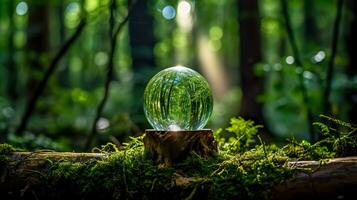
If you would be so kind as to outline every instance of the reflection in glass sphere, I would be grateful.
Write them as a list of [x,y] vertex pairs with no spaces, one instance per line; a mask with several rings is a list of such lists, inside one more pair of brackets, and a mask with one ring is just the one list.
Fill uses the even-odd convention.
[[153,128],[157,130],[195,130],[203,128],[206,124],[212,112],[213,104],[212,92],[207,82],[200,74],[193,70],[182,66],[175,66],[161,71],[150,80],[146,87],[144,95],[144,111],[147,119]]

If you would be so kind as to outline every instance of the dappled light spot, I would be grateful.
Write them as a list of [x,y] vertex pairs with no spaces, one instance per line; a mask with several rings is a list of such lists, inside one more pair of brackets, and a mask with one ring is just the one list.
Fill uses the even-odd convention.
[[16,14],[20,15],[21,16],[22,16],[26,14],[28,10],[28,6],[26,2],[22,1],[23,2],[18,3],[16,7]]
[[185,1],[180,1],[178,4],[178,14],[181,15],[189,15],[191,10],[191,4],[189,2]]
[[176,13],[175,8],[169,5],[165,6],[162,10],[162,15],[165,19],[169,20],[173,19],[176,15]]
[[78,88],[74,89],[71,92],[72,98],[74,102],[83,103],[87,101],[88,99],[88,94],[84,91]]
[[225,72],[223,63],[222,62],[218,56],[215,51],[212,51],[210,41],[206,36],[202,35],[199,36],[198,45],[198,53],[201,69],[203,73],[208,79],[212,86],[215,98],[219,99],[223,97],[226,92],[228,88],[228,80],[224,77],[228,77],[228,76]]
[[188,32],[192,29],[192,25],[193,25],[191,13],[192,9],[192,7],[190,3],[184,0],[180,0],[177,7],[177,22],[179,26],[184,32]]
[[313,62],[317,62],[316,63],[323,61],[326,56],[324,51],[319,51],[318,53],[313,56]]
[[97,52],[94,57],[94,61],[97,66],[103,66],[107,64],[108,60],[108,56],[106,52],[99,51],[101,52]]
[[295,61],[294,57],[292,56],[287,56],[285,60],[286,63],[290,65],[294,63]]
[[174,124],[170,124],[172,125],[169,125],[169,130],[172,131],[176,131],[181,130],[180,126]]
[[283,67],[280,63],[277,63],[273,65],[273,69],[276,71],[281,71]]
[[92,0],[88,1],[84,1],[84,7],[86,11],[90,12],[95,10],[98,6],[98,0]]
[[72,2],[68,4],[65,10],[65,25],[69,28],[75,28],[79,23],[80,19],[80,15],[81,9],[78,3],[76,2]]
[[217,26],[212,26],[209,31],[209,33],[210,39],[214,40],[218,40],[222,38],[223,34],[222,28]]
[[1,112],[3,116],[7,118],[11,118],[14,114],[15,112],[13,108],[11,107],[6,107],[2,109]]
[[314,77],[313,73],[312,73],[309,71],[304,71],[303,73],[303,77],[306,79],[313,79],[313,75]]
[[99,132],[106,132],[108,129],[110,125],[110,123],[108,119],[101,117],[98,121],[96,125],[97,128]]

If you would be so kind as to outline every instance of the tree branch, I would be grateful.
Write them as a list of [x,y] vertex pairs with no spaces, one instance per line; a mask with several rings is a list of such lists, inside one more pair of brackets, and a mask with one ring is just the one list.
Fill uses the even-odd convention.
[[294,33],[292,28],[291,23],[290,17],[288,11],[288,5],[287,0],[281,0],[281,4],[283,19],[284,17],[286,31],[288,35],[289,42],[291,46],[297,67],[297,68],[302,70],[298,75],[299,81],[299,87],[303,97],[303,102],[305,105],[307,112],[307,116],[308,130],[310,135],[310,139],[311,141],[315,141],[315,136],[313,126],[312,127],[313,121],[313,114],[310,108],[308,96],[307,92],[307,88],[305,87],[304,82],[303,72],[304,68],[301,59]]
[[333,32],[331,46],[331,55],[328,63],[326,75],[326,82],[323,99],[324,101],[323,113],[325,114],[329,114],[330,112],[331,107],[331,103],[329,99],[331,92],[331,87],[334,69],[334,61],[336,56],[338,43],[337,45],[340,29],[340,23],[342,15],[343,0],[338,0],[337,4],[335,21],[334,22]]
[[57,65],[61,59],[80,35],[84,27],[85,27],[86,21],[87,20],[83,19],[78,26],[75,32],[74,33],[66,42],[57,53],[51,62],[44,75],[42,79],[37,86],[33,94],[29,100],[25,109],[25,111],[21,118],[21,120],[20,124],[16,130],[15,134],[19,135],[26,129],[28,122],[36,107],[37,102],[39,98],[42,94],[46,86],[48,81],[55,71],[57,67]]
[[97,133],[97,123],[101,115],[107,100],[109,96],[110,83],[111,83],[114,72],[114,55],[117,43],[117,37],[120,32],[124,26],[128,21],[128,20],[136,2],[134,2],[132,6],[129,7],[128,13],[124,19],[118,24],[116,28],[115,29],[114,20],[114,14],[116,7],[115,0],[112,0],[110,8],[109,26],[110,42],[111,40],[110,47],[110,53],[105,82],[104,91],[103,97],[97,107],[95,117],[92,126],[90,135],[89,135],[85,144],[85,149],[88,150],[92,144],[93,140],[95,137]]

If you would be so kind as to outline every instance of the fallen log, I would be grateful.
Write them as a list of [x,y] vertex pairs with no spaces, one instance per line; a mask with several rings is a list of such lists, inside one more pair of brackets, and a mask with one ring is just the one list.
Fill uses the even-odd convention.
[[[291,179],[269,190],[273,199],[291,199],[314,198],[337,199],[354,199],[355,194],[357,194],[357,157],[346,157],[344,158],[335,158],[325,162],[313,161],[303,161],[289,162],[288,164],[295,167],[312,169],[311,173],[306,173],[302,172],[297,174]],[[57,161],[66,160],[66,162],[79,162],[83,163],[101,159],[106,155],[99,153],[75,153],[67,152],[63,153],[57,152],[13,152],[8,158],[6,166],[0,166],[1,171],[0,182],[0,197],[9,196],[16,192],[21,193],[15,197],[20,197],[31,186],[32,188],[37,185],[49,170],[49,163]]]
[[317,199],[356,199],[357,193],[357,157],[347,157],[343,158],[338,158],[332,159],[324,163],[317,161],[305,161],[289,162],[289,165],[297,167],[311,168],[312,172],[310,173],[299,173],[293,178],[274,188],[274,199],[301,199],[307,197]]

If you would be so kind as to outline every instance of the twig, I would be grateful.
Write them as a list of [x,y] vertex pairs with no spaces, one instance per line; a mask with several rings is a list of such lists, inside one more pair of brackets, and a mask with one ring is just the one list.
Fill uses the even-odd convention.
[[128,21],[133,8],[134,8],[135,3],[129,8],[128,13],[124,19],[120,22],[116,28],[114,26],[114,13],[116,5],[115,4],[115,0],[112,0],[110,8],[109,29],[111,45],[110,48],[110,55],[107,70],[105,82],[103,98],[102,99],[97,107],[95,117],[92,126],[90,135],[89,135],[85,144],[85,149],[87,150],[89,149],[91,145],[93,140],[97,133],[97,128],[96,126],[99,119],[101,115],[109,95],[110,83],[111,83],[114,72],[114,55],[116,47],[117,41],[117,36],[124,26]]
[[[297,67],[302,69],[303,70],[304,69],[299,52],[296,41],[294,33],[292,29],[290,18],[288,11],[288,5],[286,0],[281,0],[281,4],[283,17],[285,21],[285,26],[288,36],[288,37],[293,53],[296,63]],[[312,112],[310,108],[309,101],[307,93],[307,90],[304,84],[304,82],[303,71],[299,73],[298,72],[299,83],[299,87],[302,93],[303,98],[303,102],[305,105],[307,112],[307,116],[308,130],[310,135],[310,139],[311,141],[315,141],[315,136],[313,126],[313,116]]]
[[327,68],[326,77],[326,82],[323,99],[324,101],[323,113],[326,114],[330,114],[331,104],[329,100],[329,99],[331,92],[331,87],[333,75],[334,67],[334,62],[336,55],[338,38],[340,30],[340,23],[342,14],[343,0],[338,0],[337,5],[336,11],[337,11],[334,23],[332,40],[331,45],[331,54]]
[[55,71],[58,65],[57,65],[61,59],[80,35],[84,27],[85,27],[86,21],[87,20],[83,19],[72,36],[70,37],[57,53],[51,62],[44,75],[42,79],[37,86],[33,94],[29,100],[26,107],[24,114],[22,116],[20,124],[16,130],[15,134],[20,135],[26,128],[29,120],[32,114],[36,107],[37,102],[39,98],[43,92],[46,86],[48,81]]

